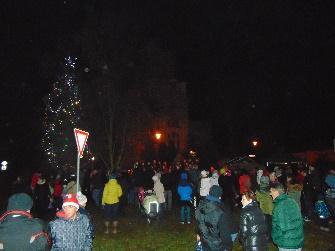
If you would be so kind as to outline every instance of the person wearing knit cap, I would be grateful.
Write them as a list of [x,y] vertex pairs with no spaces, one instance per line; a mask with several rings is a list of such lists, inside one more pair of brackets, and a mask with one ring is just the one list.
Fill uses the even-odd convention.
[[92,230],[92,235],[94,231],[94,227],[91,215],[90,214],[85,208],[87,203],[87,198],[81,191],[76,194],[77,201],[78,199],[79,208],[78,212],[81,214],[85,215],[89,218],[90,222],[90,226]]
[[53,243],[52,246],[51,251],[56,250],[69,250],[78,251],[87,250],[87,251],[92,249],[92,227],[90,224],[90,220],[87,215],[81,214],[78,211],[80,206],[75,194],[67,194],[63,200],[62,211],[57,212],[57,219],[49,223],[49,228]]
[[222,193],[221,187],[215,185],[210,188],[209,194],[206,199],[202,200],[197,208],[195,213],[195,217],[197,222],[197,229],[198,231],[197,240],[201,242],[203,250],[232,250],[233,246],[232,237],[231,239],[232,229],[231,218],[222,207],[221,199]]
[[0,250],[35,250],[40,251],[45,250],[49,250],[49,239],[45,229],[43,221],[39,219],[34,219],[30,213],[30,211],[33,206],[33,201],[31,197],[27,194],[23,193],[18,193],[11,196],[8,201],[7,211],[0,217]]

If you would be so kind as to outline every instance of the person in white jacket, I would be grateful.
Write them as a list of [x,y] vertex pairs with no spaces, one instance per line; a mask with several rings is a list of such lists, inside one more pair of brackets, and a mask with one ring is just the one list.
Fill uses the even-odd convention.
[[200,191],[199,193],[201,197],[201,198],[205,198],[209,193],[209,191],[211,187],[211,178],[208,177],[208,171],[202,170],[204,171],[201,171],[200,187]]
[[155,174],[152,178],[152,179],[154,182],[154,189],[153,187],[154,192],[157,197],[159,204],[159,210],[161,216],[162,214],[163,209],[165,206],[165,200],[164,191],[164,187],[160,180],[160,177],[156,175]]

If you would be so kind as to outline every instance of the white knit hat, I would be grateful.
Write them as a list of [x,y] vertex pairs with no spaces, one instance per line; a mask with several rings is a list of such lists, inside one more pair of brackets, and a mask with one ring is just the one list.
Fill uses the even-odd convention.
[[82,206],[86,205],[87,201],[87,197],[83,194],[81,193],[83,192],[78,192],[76,196],[77,199],[80,206]]
[[208,171],[204,170],[202,170],[201,173],[201,177],[205,178],[206,177],[208,176]]

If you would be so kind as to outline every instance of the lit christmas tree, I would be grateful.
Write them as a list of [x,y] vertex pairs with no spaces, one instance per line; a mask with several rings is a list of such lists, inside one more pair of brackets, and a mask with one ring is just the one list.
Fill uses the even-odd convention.
[[65,59],[64,72],[54,84],[52,90],[47,96],[45,101],[46,105],[45,116],[43,121],[45,134],[42,139],[42,147],[48,162],[51,168],[56,169],[63,168],[67,165],[74,165],[76,158],[76,145],[74,137],[73,129],[79,125],[81,107],[80,102],[80,97],[77,83],[76,82],[76,58],[69,57]]

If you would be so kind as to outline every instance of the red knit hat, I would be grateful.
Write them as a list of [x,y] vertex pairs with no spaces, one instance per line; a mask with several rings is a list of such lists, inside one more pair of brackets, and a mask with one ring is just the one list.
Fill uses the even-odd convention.
[[62,208],[63,208],[67,206],[72,206],[77,208],[78,209],[79,209],[79,205],[78,201],[76,197],[76,195],[72,194],[69,194],[65,195],[65,196],[63,200]]

